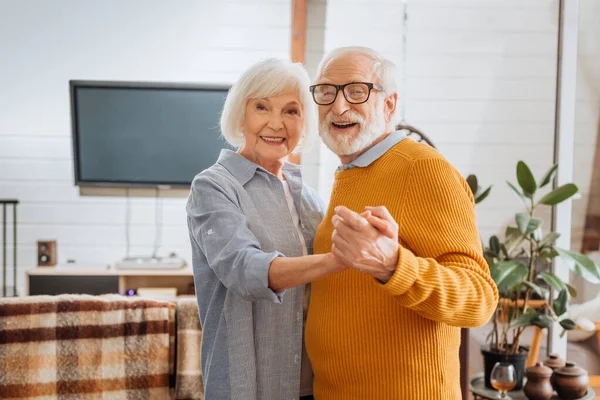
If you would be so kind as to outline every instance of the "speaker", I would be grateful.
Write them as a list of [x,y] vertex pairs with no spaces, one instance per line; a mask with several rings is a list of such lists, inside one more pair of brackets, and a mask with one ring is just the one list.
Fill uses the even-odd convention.
[[56,241],[41,241],[41,240],[37,242],[38,256],[38,266],[42,267],[53,266],[57,264],[57,258]]

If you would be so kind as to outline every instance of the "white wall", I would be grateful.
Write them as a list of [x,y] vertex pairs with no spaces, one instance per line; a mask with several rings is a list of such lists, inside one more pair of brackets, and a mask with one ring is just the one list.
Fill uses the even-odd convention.
[[[598,22],[600,18],[600,2],[593,0],[580,0],[580,21],[578,67],[578,90],[577,94],[578,104],[576,115],[574,181],[578,184],[582,194],[582,199],[573,203],[573,214],[572,245],[573,249],[580,251],[585,224],[585,216],[588,209],[588,202],[592,172],[593,154],[598,149],[597,141],[600,130],[600,26]],[[592,285],[577,277],[573,282],[579,293],[577,302],[581,302],[591,299],[600,292],[600,285]],[[600,253],[590,254],[596,262],[600,262]]]
[[[509,180],[516,184],[515,169],[517,161],[524,160],[539,178],[553,163],[553,150],[556,73],[558,0],[408,0],[408,40],[406,61],[402,59],[402,2],[390,0],[327,0],[326,5],[325,51],[344,45],[363,45],[375,48],[386,55],[400,67],[406,62],[406,108],[408,122],[422,129],[463,175],[476,173],[484,185],[494,184],[491,196],[478,207],[479,226],[483,238],[502,232],[499,228],[513,222],[514,213],[520,211],[520,203],[511,193],[505,182]],[[575,160],[575,180],[582,192],[582,199],[573,202],[573,248],[579,249],[584,221],[599,114],[600,37],[597,22],[600,18],[600,3],[594,0],[581,0],[580,72],[578,76]],[[318,185],[320,192],[326,199],[329,195],[334,171],[339,162],[326,148],[321,147],[318,163],[320,170]],[[550,227],[549,208],[539,212]]]
[[[496,232],[500,226],[510,221],[519,204],[503,182],[508,179],[515,181],[514,169],[518,160],[525,160],[536,173],[540,174],[552,164],[552,154],[556,68],[557,1],[537,0],[524,3],[520,1],[466,0],[410,0],[408,4],[408,38],[406,68],[406,107],[407,121],[422,129],[462,174],[476,173],[483,184],[495,184],[491,197],[479,207],[480,230],[484,238]],[[370,46],[380,51],[402,68],[402,1],[328,0],[327,5],[327,19],[325,37],[325,50],[353,44]],[[328,177],[338,161],[328,155],[321,158],[323,168]]]
[[[61,263],[72,257],[81,263],[106,264],[122,257],[125,251],[125,198],[80,197],[72,179],[68,79],[89,79],[224,82],[233,82],[251,62],[267,56],[289,56],[291,0],[182,1],[166,2],[137,0],[94,2],[64,0],[57,2],[0,0],[0,198],[20,198],[19,265],[21,272],[36,265],[35,240],[46,238],[57,239]],[[407,120],[427,133],[462,174],[476,173],[483,184],[495,184],[491,197],[477,208],[482,237],[487,237],[512,219],[521,206],[506,187],[505,180],[515,181],[514,170],[517,160],[525,160],[539,176],[552,164],[558,0],[408,0]],[[376,48],[402,66],[402,2],[398,0],[308,0],[307,68],[312,77],[324,52],[343,45],[364,45]],[[574,202],[574,249],[581,237],[600,102],[600,37],[597,22],[600,18],[600,3],[595,0],[581,0],[580,70],[578,84],[575,179],[585,196]],[[162,255],[174,250],[189,259],[189,246],[185,224],[184,198],[164,200]],[[327,148],[317,145],[302,154],[306,181],[317,188],[324,199],[328,199],[337,159]],[[151,253],[154,237],[154,201],[150,198],[133,200],[132,254]]]
[[[57,239],[59,262],[74,259],[82,265],[100,265],[114,262],[125,255],[125,198],[81,197],[73,183],[68,83],[71,79],[215,82],[233,82],[250,63],[267,56],[288,57],[290,44],[291,4],[290,0],[234,1],[180,1],[114,0],[98,2],[73,0],[48,1],[40,0],[0,0],[0,198],[16,198],[20,199],[18,235],[19,289],[23,293],[24,271],[37,265],[35,245],[37,239]],[[162,256],[173,250],[190,260],[190,251],[185,220],[184,199],[163,199]],[[150,254],[154,244],[154,199],[133,199],[131,232],[132,254]]]

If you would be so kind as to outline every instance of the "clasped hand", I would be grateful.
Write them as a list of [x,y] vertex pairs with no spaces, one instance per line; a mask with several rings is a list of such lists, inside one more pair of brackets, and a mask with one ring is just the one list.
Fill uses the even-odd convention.
[[335,210],[335,215],[331,218],[334,228],[332,236],[332,254],[342,263],[348,267],[369,275],[384,283],[388,282],[395,270],[398,262],[398,225],[385,206],[373,207],[366,207],[363,213],[359,214],[343,206],[337,206]]

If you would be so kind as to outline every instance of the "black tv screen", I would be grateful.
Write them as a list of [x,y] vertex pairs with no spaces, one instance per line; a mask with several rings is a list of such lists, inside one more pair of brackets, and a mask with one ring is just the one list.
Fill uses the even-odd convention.
[[220,115],[229,86],[201,86],[182,84],[84,81],[70,81],[75,175],[75,184],[81,186],[189,186],[194,176],[215,162],[222,148],[229,147],[221,136],[219,126]]

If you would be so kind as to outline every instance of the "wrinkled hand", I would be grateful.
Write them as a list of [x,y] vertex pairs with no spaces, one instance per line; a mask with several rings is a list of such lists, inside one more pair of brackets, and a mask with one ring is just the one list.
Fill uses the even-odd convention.
[[388,281],[395,271],[398,260],[398,226],[389,212],[384,206],[376,207],[366,207],[362,214],[355,213],[342,205],[335,208],[336,213],[332,218],[334,229],[332,236],[332,253],[343,263],[359,271],[372,276],[384,283]]

